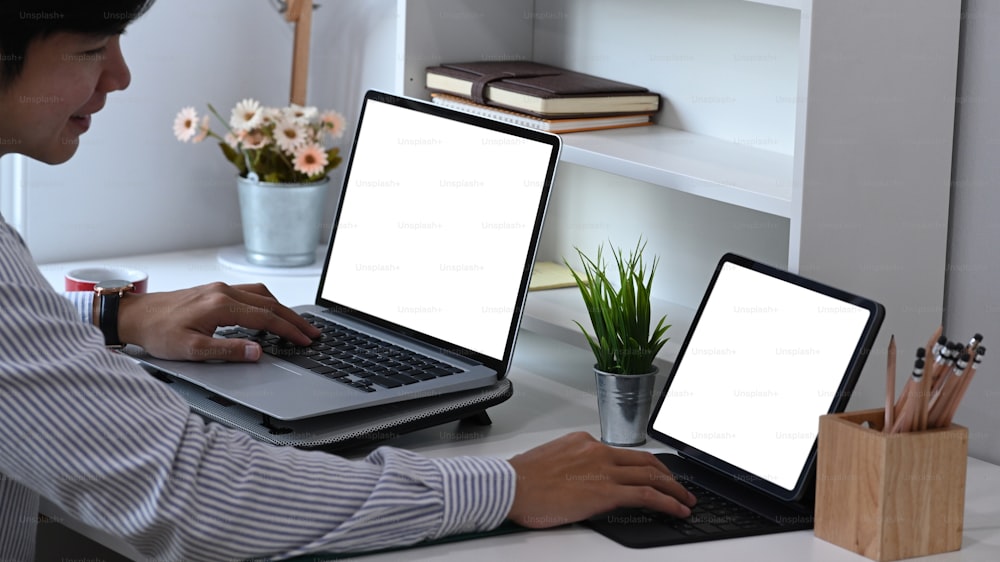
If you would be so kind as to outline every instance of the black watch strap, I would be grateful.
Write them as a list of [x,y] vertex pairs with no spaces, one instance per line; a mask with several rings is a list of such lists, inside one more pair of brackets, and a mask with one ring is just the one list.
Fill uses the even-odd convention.
[[121,298],[121,293],[114,292],[100,295],[100,328],[104,335],[106,346],[121,346],[118,330],[118,311]]
[[113,347],[120,347],[124,344],[120,340],[118,330],[119,305],[123,294],[134,290],[134,286],[130,283],[121,281],[101,282],[94,288],[100,300],[99,305],[99,318],[98,325],[104,336],[106,346]]

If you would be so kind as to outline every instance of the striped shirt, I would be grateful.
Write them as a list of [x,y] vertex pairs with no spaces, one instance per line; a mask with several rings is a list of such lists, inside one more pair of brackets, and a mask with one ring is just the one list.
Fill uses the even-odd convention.
[[501,523],[512,504],[516,477],[508,461],[485,457],[428,458],[399,449],[382,446],[363,460],[347,460],[330,454],[271,446],[192,414],[182,399],[125,357],[106,351],[100,331],[80,318],[89,316],[87,299],[76,299],[80,309],[52,289],[34,264],[18,233],[0,218],[0,560],[32,560],[40,496],[46,498],[82,522],[122,538],[144,554],[157,559],[209,560],[290,557],[307,553],[357,551],[404,545],[456,533],[491,529]]

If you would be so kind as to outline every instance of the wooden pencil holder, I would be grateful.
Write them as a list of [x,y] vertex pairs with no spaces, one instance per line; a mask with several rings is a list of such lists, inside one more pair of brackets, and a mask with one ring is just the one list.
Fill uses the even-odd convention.
[[819,428],[814,532],[817,537],[877,561],[889,561],[959,550],[962,542],[968,439],[968,429],[959,425],[919,432],[890,434],[882,432],[883,409],[820,416]]

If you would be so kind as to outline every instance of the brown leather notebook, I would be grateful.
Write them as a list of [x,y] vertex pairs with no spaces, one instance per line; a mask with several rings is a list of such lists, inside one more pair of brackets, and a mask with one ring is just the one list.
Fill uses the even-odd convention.
[[656,112],[659,108],[660,96],[643,87],[530,61],[484,61],[446,64],[426,68],[426,85],[429,90],[448,93],[464,97],[477,103],[506,108],[543,117],[557,117],[614,115]]

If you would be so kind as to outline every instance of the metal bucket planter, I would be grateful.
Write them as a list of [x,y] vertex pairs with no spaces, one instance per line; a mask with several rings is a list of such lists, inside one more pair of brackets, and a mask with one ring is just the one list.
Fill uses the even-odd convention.
[[270,183],[237,177],[246,259],[252,264],[273,267],[294,267],[310,265],[315,261],[325,203],[330,184],[330,177],[317,182],[305,183]]
[[658,369],[654,365],[654,370],[650,373],[638,375],[628,375],[609,373],[594,369],[597,385],[597,398],[601,429],[601,440],[606,444],[618,446],[633,446],[642,445],[646,440],[646,430],[649,418],[654,387]]

